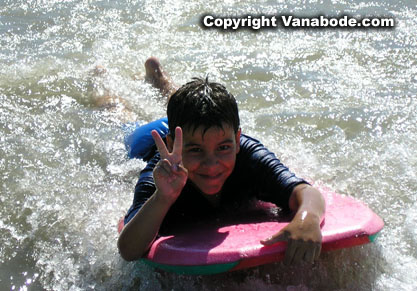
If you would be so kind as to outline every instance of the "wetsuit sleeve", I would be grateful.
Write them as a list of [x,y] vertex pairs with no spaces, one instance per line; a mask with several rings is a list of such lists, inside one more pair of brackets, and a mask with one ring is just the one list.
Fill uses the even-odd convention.
[[124,219],[125,226],[135,215],[147,200],[152,196],[156,189],[153,177],[153,170],[156,165],[161,158],[158,152],[148,163],[145,168],[141,171],[139,179],[135,187],[135,190],[133,202]]
[[257,190],[256,193],[259,200],[271,202],[285,209],[289,209],[289,198],[295,186],[303,183],[310,184],[303,179],[299,178],[284,165],[281,162],[278,158],[257,140],[242,134],[241,139],[241,150],[239,154],[241,162],[245,165],[244,168],[249,170],[249,174]]

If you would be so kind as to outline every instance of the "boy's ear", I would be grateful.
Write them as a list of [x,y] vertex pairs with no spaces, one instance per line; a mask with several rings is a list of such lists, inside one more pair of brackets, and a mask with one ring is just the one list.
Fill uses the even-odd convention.
[[171,135],[168,133],[166,136],[167,148],[169,152],[172,152],[173,150],[173,143],[174,141]]
[[241,129],[240,127],[235,135],[236,143],[236,154],[239,153],[240,149],[240,139],[241,133]]

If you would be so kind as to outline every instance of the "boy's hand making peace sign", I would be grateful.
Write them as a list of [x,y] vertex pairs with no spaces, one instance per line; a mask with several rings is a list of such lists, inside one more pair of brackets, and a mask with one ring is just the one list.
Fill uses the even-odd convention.
[[181,127],[177,127],[175,131],[175,140],[173,145],[172,152],[168,151],[167,147],[158,132],[154,130],[151,133],[160,154],[161,158],[153,170],[154,181],[157,189],[136,214],[124,228],[119,236],[118,247],[123,258],[130,261],[139,259],[148,250],[155,238],[159,230],[161,224],[166,214],[171,206],[179,196],[187,180],[188,172],[184,167],[182,163],[182,157],[183,135]]
[[183,134],[181,128],[177,127],[175,130],[175,137],[172,152],[168,151],[167,147],[158,132],[154,129],[151,133],[160,154],[161,159],[155,167],[153,173],[154,180],[159,194],[172,203],[177,199],[186,183],[188,175],[187,169],[183,167],[182,160]]

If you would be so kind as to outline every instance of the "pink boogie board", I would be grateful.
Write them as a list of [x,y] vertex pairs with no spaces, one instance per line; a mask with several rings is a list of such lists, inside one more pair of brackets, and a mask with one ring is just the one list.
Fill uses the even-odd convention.
[[[242,269],[283,260],[286,247],[286,243],[282,242],[269,246],[262,245],[259,241],[276,233],[288,224],[288,218],[284,219],[280,217],[276,207],[269,203],[260,203],[257,208],[244,213],[207,222],[201,222],[179,228],[174,235],[160,237],[154,242],[149,251],[141,260],[149,265],[168,271],[184,274],[194,274],[199,275],[220,273]],[[383,220],[364,204],[350,197],[344,196],[323,188],[319,188],[326,201],[326,208],[325,219],[322,225],[322,251],[328,251],[365,244],[373,241],[378,233],[384,226]],[[119,233],[123,227],[123,219],[119,224]]]

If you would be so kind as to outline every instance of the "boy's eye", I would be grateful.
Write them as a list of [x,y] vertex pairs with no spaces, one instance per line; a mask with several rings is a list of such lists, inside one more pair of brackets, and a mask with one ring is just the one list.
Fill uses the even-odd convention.
[[199,148],[191,148],[190,147],[189,152],[197,153],[201,152],[201,149]]
[[219,147],[219,150],[227,150],[231,148],[229,145],[223,145]]

